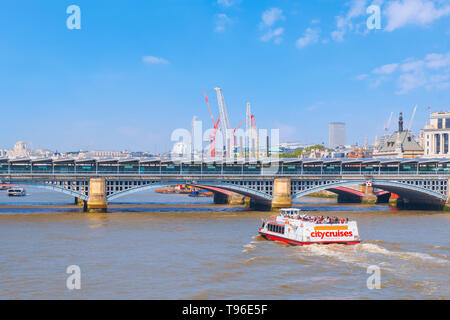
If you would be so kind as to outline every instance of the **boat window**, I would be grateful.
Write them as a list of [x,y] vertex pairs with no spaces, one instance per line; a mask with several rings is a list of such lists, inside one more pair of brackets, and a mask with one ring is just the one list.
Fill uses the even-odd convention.
[[284,226],[274,225],[269,223],[267,226],[268,231],[274,232],[282,234],[284,234],[285,230],[285,227]]

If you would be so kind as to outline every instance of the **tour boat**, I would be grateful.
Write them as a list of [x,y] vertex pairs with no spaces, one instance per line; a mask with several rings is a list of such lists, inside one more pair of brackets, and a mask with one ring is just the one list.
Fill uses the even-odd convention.
[[13,196],[17,197],[26,196],[26,192],[24,188],[10,188],[8,191],[8,196]]
[[334,217],[314,217],[306,214],[302,214],[301,210],[294,208],[288,209],[281,209],[280,215],[271,217],[263,221],[263,225],[259,230],[260,235],[269,240],[278,241],[293,245],[330,244],[346,244],[350,245],[360,243],[360,239],[356,221]]

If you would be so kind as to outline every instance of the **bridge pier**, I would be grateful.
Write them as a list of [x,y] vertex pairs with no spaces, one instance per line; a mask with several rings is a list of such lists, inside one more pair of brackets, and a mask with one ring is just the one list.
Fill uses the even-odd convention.
[[288,178],[282,178],[280,179],[275,179],[273,185],[273,199],[271,205],[272,209],[275,210],[283,208],[288,208],[292,207],[291,184],[291,180]]
[[84,212],[87,212],[87,201],[84,200],[80,198],[76,197],[75,196],[74,204],[80,207],[82,207]]
[[448,181],[447,186],[447,199],[443,207],[443,210],[446,211],[450,211],[450,179],[446,180]]
[[231,205],[243,205],[245,201],[245,197],[239,194],[233,192],[228,195],[228,204]]
[[378,199],[376,195],[375,195],[373,191],[373,187],[369,187],[365,185],[363,187],[364,196],[361,199],[362,203],[367,204],[376,204]]
[[241,205],[245,204],[245,197],[239,194],[232,192],[231,191],[229,195],[222,193],[218,192],[214,192],[214,204],[220,204],[237,205]]
[[91,178],[89,181],[89,198],[87,202],[87,212],[98,213],[102,213],[107,211],[106,187],[106,180],[103,178]]

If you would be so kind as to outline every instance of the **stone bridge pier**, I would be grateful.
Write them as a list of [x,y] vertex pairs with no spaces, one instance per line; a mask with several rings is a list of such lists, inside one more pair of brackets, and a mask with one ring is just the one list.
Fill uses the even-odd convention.
[[272,209],[276,210],[283,208],[288,208],[292,207],[291,183],[291,179],[287,178],[283,178],[281,179],[275,179],[273,186],[273,199],[271,205]]
[[219,192],[214,192],[214,204],[220,204],[237,205],[241,205],[245,203],[245,198],[244,196],[237,193],[231,192],[227,194]]
[[89,197],[87,203],[87,207],[86,205],[87,212],[98,213],[102,213],[107,211],[106,187],[106,179],[102,178],[91,178],[89,182]]

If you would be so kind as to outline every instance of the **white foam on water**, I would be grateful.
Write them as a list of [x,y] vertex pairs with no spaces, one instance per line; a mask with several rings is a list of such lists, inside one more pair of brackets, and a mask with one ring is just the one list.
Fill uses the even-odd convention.
[[400,252],[396,252],[397,255],[405,258],[410,261],[410,258],[422,260],[437,263],[435,264],[448,265],[449,261],[445,259],[437,258],[430,255],[424,253],[414,252],[403,252],[405,253]]
[[393,253],[385,248],[375,244],[367,243],[362,243],[364,244],[360,244],[356,245],[357,250],[366,251],[371,253],[388,255],[394,254]]
[[366,243],[357,245],[358,249],[362,249],[362,251],[367,251],[372,253],[385,255],[387,256],[396,257],[405,260],[412,260],[417,259],[444,265],[449,264],[449,260],[434,257],[428,254],[416,252],[407,252],[391,251],[385,248],[375,244]]
[[301,247],[301,252],[307,256],[319,256],[330,258],[334,260],[340,261],[345,263],[352,264],[362,267],[366,267],[371,265],[367,263],[366,259],[362,256],[355,250],[354,246],[336,245],[309,245]]

